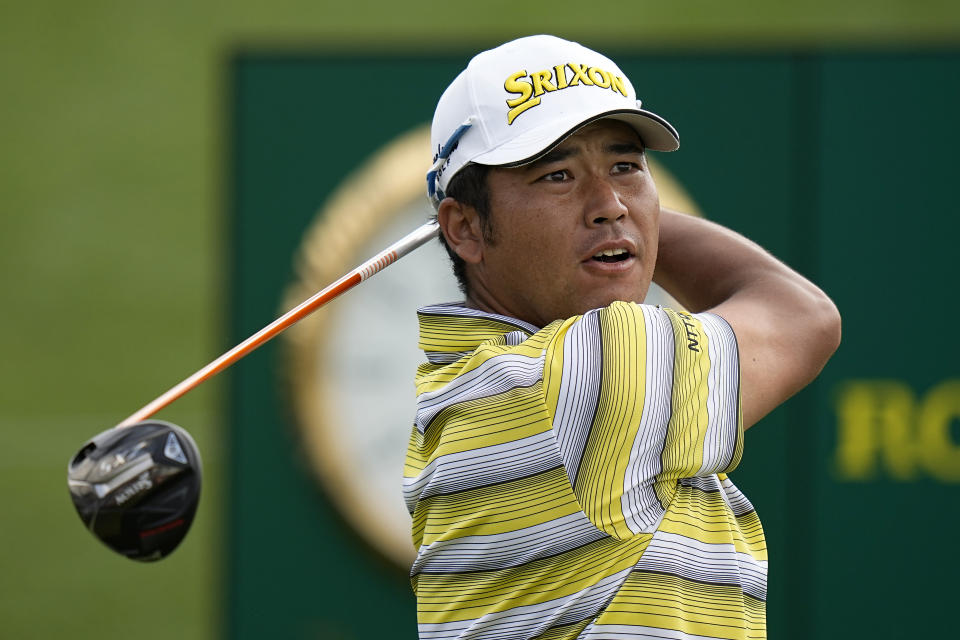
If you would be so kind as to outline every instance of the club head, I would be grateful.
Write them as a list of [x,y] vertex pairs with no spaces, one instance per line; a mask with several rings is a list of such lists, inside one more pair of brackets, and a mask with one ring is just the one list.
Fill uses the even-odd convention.
[[68,488],[77,512],[87,528],[111,549],[129,558],[141,561],[154,561],[169,555],[184,538],[193,520],[199,500],[202,476],[201,460],[195,442],[185,430],[171,423],[151,420],[106,430],[85,443],[68,464]]

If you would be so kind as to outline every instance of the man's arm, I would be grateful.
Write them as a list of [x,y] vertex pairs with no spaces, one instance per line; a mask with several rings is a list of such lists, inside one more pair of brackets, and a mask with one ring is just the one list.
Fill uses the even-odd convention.
[[833,302],[816,286],[769,254],[758,245],[736,233],[703,219],[663,210],[661,217],[659,251],[654,281],[676,298],[685,308],[693,312],[709,311],[723,317],[732,327],[736,335],[740,354],[743,427],[748,428],[815,378],[839,345],[841,329],[840,315]]

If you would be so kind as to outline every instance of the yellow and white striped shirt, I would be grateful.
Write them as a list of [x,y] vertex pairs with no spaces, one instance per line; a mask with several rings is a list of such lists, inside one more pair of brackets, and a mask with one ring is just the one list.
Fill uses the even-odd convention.
[[420,309],[420,345],[428,359],[417,371],[417,413],[406,457],[404,488],[418,554],[411,571],[421,639],[712,638],[765,638],[766,549],[761,525],[750,503],[723,474],[738,465],[743,442],[739,405],[739,364],[735,336],[726,321],[710,313],[691,315],[657,307],[620,303],[538,329],[521,321],[447,303]]

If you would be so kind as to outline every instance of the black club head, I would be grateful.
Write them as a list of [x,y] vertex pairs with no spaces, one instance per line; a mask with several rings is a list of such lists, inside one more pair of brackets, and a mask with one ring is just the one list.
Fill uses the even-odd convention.
[[144,561],[158,560],[172,552],[184,538],[193,520],[199,500],[202,475],[201,461],[195,442],[185,430],[173,424],[160,421],[144,421],[127,426],[110,429],[99,434],[86,443],[70,461],[68,467],[68,488],[77,512],[87,528],[111,549],[129,558]]

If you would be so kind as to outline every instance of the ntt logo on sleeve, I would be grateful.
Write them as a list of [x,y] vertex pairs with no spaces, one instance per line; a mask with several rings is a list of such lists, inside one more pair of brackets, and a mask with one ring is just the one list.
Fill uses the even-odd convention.
[[511,94],[518,95],[505,101],[510,108],[507,115],[507,122],[510,126],[518,116],[527,110],[540,104],[541,97],[544,93],[557,91],[582,84],[617,91],[625,97],[629,97],[623,78],[603,69],[575,63],[558,64],[551,69],[529,73],[524,69],[508,75],[504,83],[504,89]]

